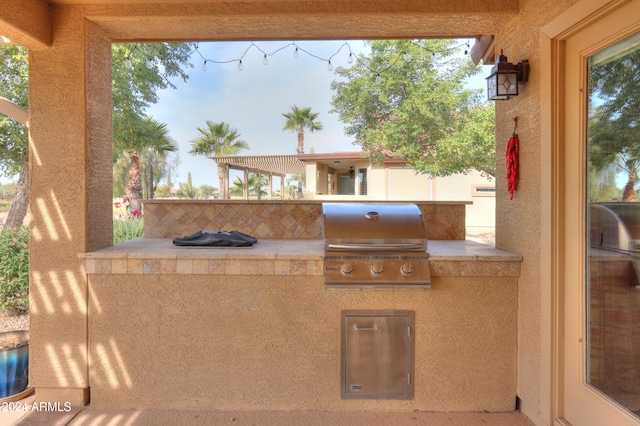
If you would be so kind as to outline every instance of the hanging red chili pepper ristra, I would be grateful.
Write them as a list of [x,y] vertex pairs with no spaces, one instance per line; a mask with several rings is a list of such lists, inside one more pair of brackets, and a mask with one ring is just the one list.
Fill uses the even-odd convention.
[[519,161],[518,157],[519,151],[519,140],[518,136],[515,132],[517,124],[517,116],[514,120],[516,122],[516,126],[514,126],[514,131],[507,144],[505,157],[506,169],[506,174],[508,189],[509,194],[510,192],[510,200],[512,200],[515,192],[516,191],[519,178]]

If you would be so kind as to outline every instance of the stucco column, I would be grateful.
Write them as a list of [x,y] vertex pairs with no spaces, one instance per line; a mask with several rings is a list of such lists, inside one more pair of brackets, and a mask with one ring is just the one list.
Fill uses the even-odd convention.
[[306,164],[306,194],[305,194],[308,199],[314,199],[317,194],[317,173],[318,163],[314,161],[308,161]]
[[[284,184],[286,177],[286,175],[284,174],[276,174],[277,177],[278,175],[280,182],[280,188],[279,186],[280,194],[280,200],[284,200]],[[275,189],[273,188],[271,189],[275,191],[277,189]]]
[[328,165],[318,165],[318,179],[316,184],[317,188],[317,193],[320,195],[326,195],[329,193],[328,186],[329,181],[328,180]]
[[245,168],[243,171],[244,175],[243,184],[243,199],[248,200],[249,193],[248,188],[249,175],[248,174],[248,169]]
[[84,19],[81,8],[55,6],[52,10],[53,45],[49,48],[30,51],[30,214],[31,218],[30,257],[30,385],[35,388],[38,401],[69,402],[75,405],[87,403],[89,397],[88,360],[88,302],[87,277],[77,254],[111,245],[112,237],[111,42],[99,29]]

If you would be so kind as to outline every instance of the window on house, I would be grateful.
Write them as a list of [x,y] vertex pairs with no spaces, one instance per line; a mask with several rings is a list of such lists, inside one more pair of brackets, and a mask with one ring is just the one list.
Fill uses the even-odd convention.
[[367,195],[367,170],[368,169],[364,168],[358,170],[359,188],[359,195]]
[[585,287],[586,303],[584,307],[587,344],[587,362],[586,381],[635,414],[640,415],[640,346],[638,335],[638,314],[640,310],[640,266],[637,243],[640,220],[640,207],[637,203],[637,176],[639,168],[637,160],[640,153],[638,126],[638,102],[640,91],[640,32],[594,54],[588,61],[589,103],[584,112],[587,116],[586,147],[584,153],[586,185],[583,210],[588,222],[585,228]]
[[355,195],[354,178],[348,175],[344,175],[339,177],[339,195]]
[[472,197],[495,197],[496,190],[494,185],[480,184],[472,184]]

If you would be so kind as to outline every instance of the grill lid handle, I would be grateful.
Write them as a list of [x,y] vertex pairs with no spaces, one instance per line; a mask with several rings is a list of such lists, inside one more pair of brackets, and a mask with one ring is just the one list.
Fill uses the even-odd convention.
[[399,249],[408,250],[424,250],[424,244],[408,243],[398,243],[396,244],[390,243],[386,244],[327,244],[327,249],[342,250],[376,251],[393,249],[397,250]]
[[381,216],[380,213],[379,213],[375,211],[370,211],[365,214],[365,218],[368,220],[375,221],[379,220]]

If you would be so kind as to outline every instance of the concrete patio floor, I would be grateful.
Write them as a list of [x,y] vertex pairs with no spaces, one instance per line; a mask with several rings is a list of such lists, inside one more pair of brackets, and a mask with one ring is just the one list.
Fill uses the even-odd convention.
[[423,412],[335,412],[313,411],[229,411],[164,409],[160,408],[139,410],[129,409],[93,409],[89,407],[74,407],[69,411],[48,411],[38,411],[34,409],[35,394],[24,399],[16,402],[11,408],[16,408],[18,404],[27,410],[15,409],[11,411],[5,411],[10,406],[4,405],[0,414],[0,424],[4,426],[15,425],[36,426],[120,426],[147,425],[151,426],[166,425],[176,426],[189,425],[276,425],[288,426],[292,425],[309,426],[351,426],[355,425],[380,426],[422,425],[433,426],[533,426],[532,422],[519,412],[501,413],[445,413]]

